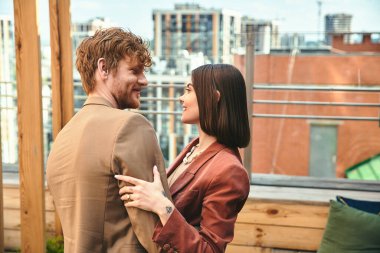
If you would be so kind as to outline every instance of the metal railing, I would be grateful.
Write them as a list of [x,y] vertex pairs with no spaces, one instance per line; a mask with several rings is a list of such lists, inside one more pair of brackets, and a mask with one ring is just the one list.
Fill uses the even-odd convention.
[[[332,107],[371,108],[371,113],[378,108],[380,113],[380,86],[362,87],[345,86],[319,85],[280,85],[259,84],[251,86],[254,92],[252,101],[253,107],[252,118],[295,119],[341,121],[345,120],[356,121],[379,121],[379,115],[319,115],[315,113],[308,115],[279,113],[281,114],[269,113],[264,113],[260,111],[258,106],[292,106],[311,107],[315,106]],[[260,99],[255,99],[255,94],[261,91],[276,91],[285,93],[297,91],[301,92],[325,92],[329,93],[334,92],[375,94],[379,94],[378,104],[376,101],[363,102],[349,101],[340,102],[334,101],[311,101],[307,99],[293,100],[286,99],[287,96],[277,100],[271,98],[267,99],[261,96]],[[152,94],[141,98],[142,106],[141,110],[132,110],[140,113],[144,115],[170,115],[179,116],[183,113],[178,108],[179,101],[177,97],[158,97],[151,93]],[[155,85],[153,84],[148,86],[148,89],[157,89],[155,88],[182,90],[184,85],[169,85],[165,84],[161,85]],[[17,114],[17,104],[11,105],[2,104],[1,110],[7,110]],[[73,96],[75,101],[84,101],[87,97],[85,94],[77,93]],[[0,94],[2,99],[18,98],[8,91],[8,93]],[[166,109],[168,103],[174,103],[174,107],[178,110],[170,111]],[[48,102],[42,109],[47,112],[52,112]],[[46,102],[46,99],[51,99],[50,94],[46,93],[42,97]],[[11,84],[16,86],[16,82],[0,82],[1,85],[6,84]],[[180,120],[180,117],[175,117],[175,121]],[[49,82],[44,82],[44,85],[49,85]],[[44,126],[44,128],[50,128],[50,126]],[[163,122],[168,119],[162,118]],[[75,108],[77,112],[80,108]],[[76,86],[81,83],[75,83]]]
[[380,92],[380,87],[357,87],[353,86],[321,85],[270,85],[266,84],[266,85],[261,84],[259,85],[252,85],[253,89],[260,90],[296,90],[303,91],[301,90],[312,91],[344,91],[363,92]]
[[253,100],[252,102],[256,104],[271,104],[282,105],[286,104],[295,105],[318,105],[325,106],[323,105],[332,106],[355,106],[374,107],[380,107],[380,103],[355,103],[335,102],[328,102],[300,101],[294,101],[276,100]]
[[[358,87],[346,86],[304,85],[264,85],[253,85],[254,90],[286,91],[321,92],[365,92],[370,93],[375,92],[379,93],[379,101],[380,99],[380,87]],[[257,113],[253,112],[252,117],[261,118],[276,118],[299,119],[324,120],[345,120],[368,121],[379,121],[380,117],[347,116],[333,115],[335,116],[325,115],[301,115],[281,114]],[[313,106],[340,106],[363,107],[380,107],[380,103],[363,103],[341,102],[306,101],[278,100],[257,100],[253,99],[253,104],[282,105],[290,105]]]
[[[379,101],[380,99],[380,87],[362,87],[342,86],[298,85],[265,85],[261,84],[259,85],[252,85],[254,90],[288,91],[301,91],[334,92],[338,91],[345,92],[375,92],[379,93]],[[252,104],[273,105],[287,105],[310,106],[339,106],[362,107],[380,107],[380,103],[366,103],[344,102],[305,101],[301,100],[296,101],[292,100],[282,100],[260,99],[253,99]],[[355,120],[374,121],[378,121],[379,117],[344,116],[303,115],[293,115],[271,114],[256,113],[253,111],[252,117],[263,118],[278,118],[301,119],[315,119],[338,120]],[[150,102],[165,101],[179,103],[178,98],[170,97],[151,97],[142,97],[140,101],[145,102],[152,101]],[[183,111],[164,111],[142,110],[133,110],[145,114],[157,114],[180,115]],[[150,85],[149,89],[160,88],[183,88],[183,85]],[[1,98],[16,98],[14,95],[6,94],[1,94]],[[4,110],[17,110],[16,106],[12,107],[6,106],[0,108]],[[74,95],[74,99],[86,99],[87,95]],[[1,84],[9,84],[16,85],[16,82],[6,81],[2,81]],[[43,96],[43,99],[50,99],[50,96]],[[51,111],[51,108],[46,108],[45,106],[44,110]]]

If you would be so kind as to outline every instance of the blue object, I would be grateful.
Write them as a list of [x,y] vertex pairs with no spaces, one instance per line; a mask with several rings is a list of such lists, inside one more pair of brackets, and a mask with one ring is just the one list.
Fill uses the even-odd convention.
[[380,215],[380,202],[370,201],[364,200],[360,200],[352,199],[341,196],[336,196],[336,200],[341,203],[350,207],[363,211],[371,213]]

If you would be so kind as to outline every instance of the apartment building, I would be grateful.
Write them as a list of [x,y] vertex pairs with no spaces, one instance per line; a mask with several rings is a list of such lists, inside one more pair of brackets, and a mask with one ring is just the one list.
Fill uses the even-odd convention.
[[332,41],[332,34],[335,33],[344,33],[351,32],[351,29],[352,15],[343,13],[339,13],[335,14],[331,14],[325,15],[325,38],[326,44],[331,45]]
[[169,10],[157,9],[153,9],[154,37],[154,55],[167,61],[167,68],[175,68],[177,55],[184,49],[192,53],[202,52],[206,58],[206,61],[212,63],[231,63],[234,48],[240,47],[241,19],[241,15],[237,12],[225,9],[206,9],[197,4],[176,4],[174,8]]
[[241,43],[244,48],[247,42],[247,34],[249,31],[253,31],[255,36],[255,51],[262,53],[269,53],[272,48],[277,48],[281,46],[281,43],[279,33],[279,27],[276,21],[266,20],[261,20],[248,17],[244,16],[241,22]]

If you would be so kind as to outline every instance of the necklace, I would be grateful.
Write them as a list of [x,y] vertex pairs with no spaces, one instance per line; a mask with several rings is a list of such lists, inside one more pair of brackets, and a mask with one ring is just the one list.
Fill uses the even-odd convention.
[[187,165],[191,163],[194,159],[202,153],[202,151],[201,151],[197,153],[190,159],[189,158],[194,152],[197,147],[199,147],[199,144],[198,144],[194,146],[193,146],[190,151],[186,154],[182,162],[183,163],[179,165],[168,178],[168,181],[169,187],[173,184],[180,175],[184,172],[187,167]]
[[198,144],[194,146],[193,146],[190,151],[186,154],[183,160],[183,164],[186,165],[190,164],[193,161],[204,151],[200,151],[196,153],[191,157],[193,158],[188,158],[194,153],[195,149],[199,147],[199,144]]

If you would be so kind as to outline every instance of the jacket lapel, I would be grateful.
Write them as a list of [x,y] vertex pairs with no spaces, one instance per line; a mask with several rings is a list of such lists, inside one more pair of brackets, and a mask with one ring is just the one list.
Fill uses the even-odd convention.
[[186,154],[190,151],[193,146],[199,143],[199,138],[195,138],[185,147],[175,159],[173,163],[169,167],[167,170],[167,177],[169,177],[174,171],[182,162],[182,161]]
[[[178,178],[173,184],[170,188],[170,190],[173,197],[176,194],[191,182],[197,172],[202,168],[205,163],[213,157],[220,151],[225,148],[225,146],[216,142],[212,144],[190,164],[188,168]],[[169,173],[172,173],[175,169],[182,161],[186,153],[190,150],[192,146],[196,145],[200,140],[196,139],[186,148],[185,152],[183,152],[178,156],[179,162],[177,158],[173,165],[170,169]]]

